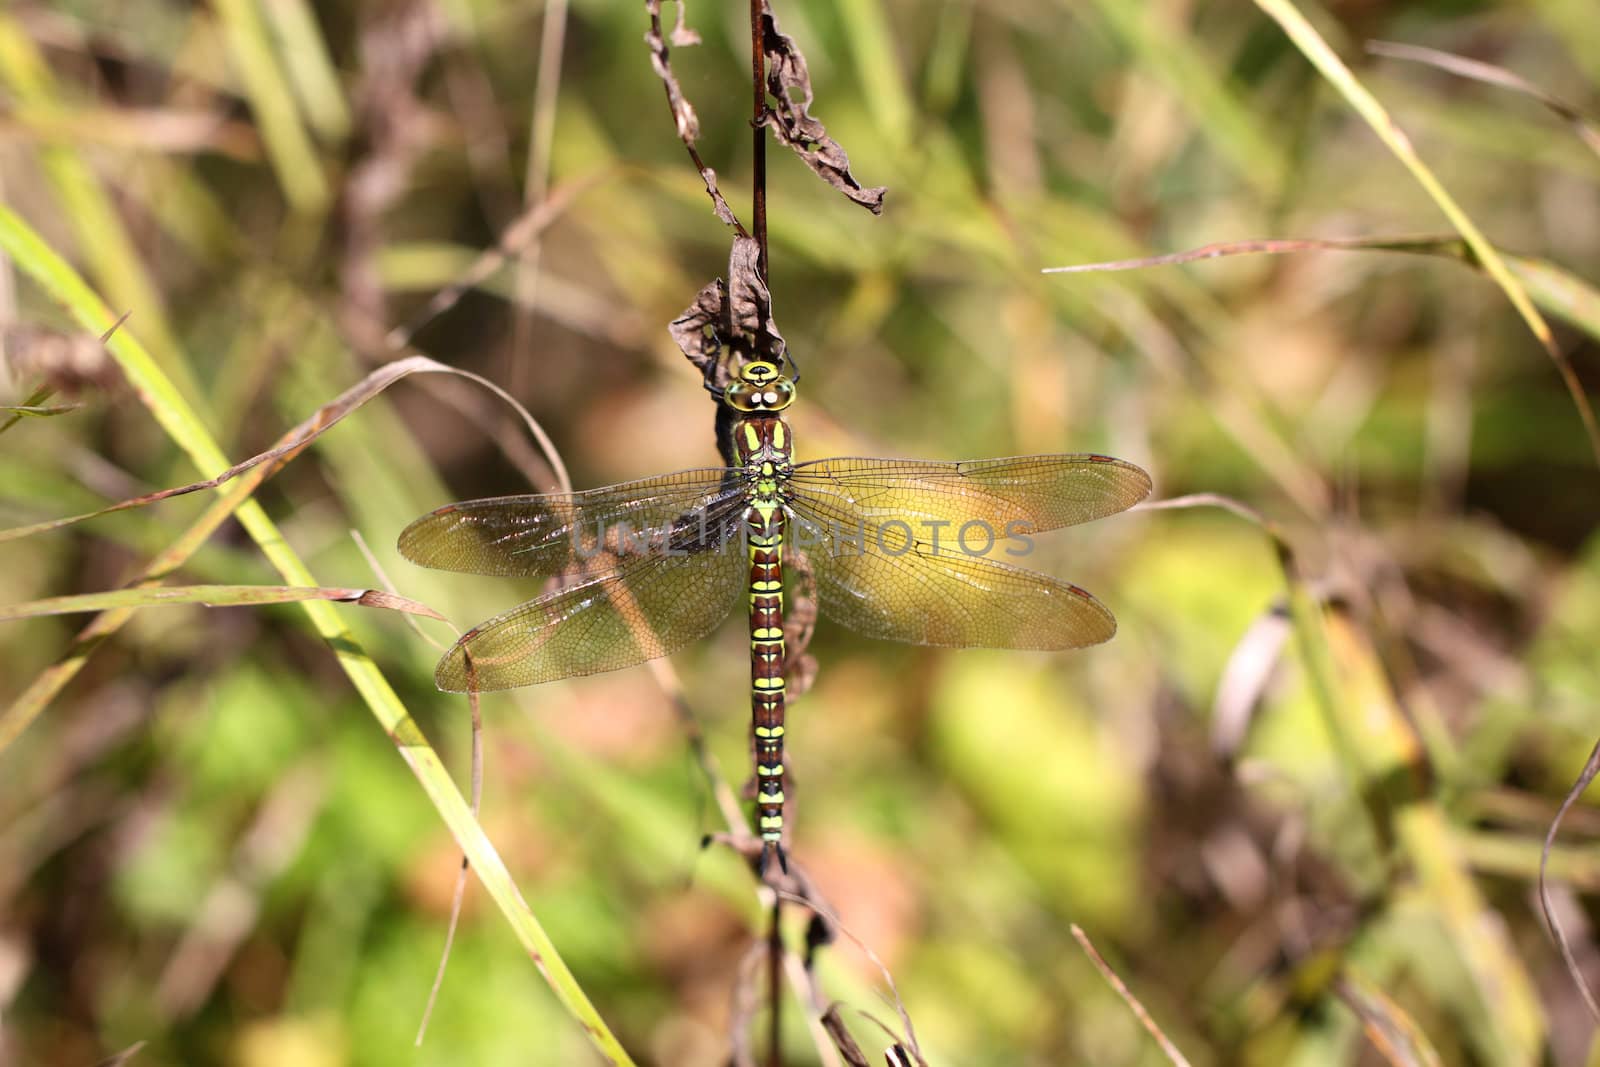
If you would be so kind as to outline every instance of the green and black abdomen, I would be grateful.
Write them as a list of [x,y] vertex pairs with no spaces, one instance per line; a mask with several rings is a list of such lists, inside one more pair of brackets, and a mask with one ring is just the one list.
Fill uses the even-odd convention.
[[736,450],[748,480],[749,494],[744,516],[749,558],[749,617],[751,648],[752,723],[757,794],[756,803],[758,830],[768,850],[782,847],[784,790],[783,744],[785,708],[784,676],[786,652],[784,639],[782,558],[786,521],[783,498],[792,455],[787,425],[777,416],[745,418],[735,430]]

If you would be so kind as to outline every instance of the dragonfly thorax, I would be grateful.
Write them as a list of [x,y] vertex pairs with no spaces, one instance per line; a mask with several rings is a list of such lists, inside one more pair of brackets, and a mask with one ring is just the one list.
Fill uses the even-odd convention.
[[742,417],[734,428],[733,435],[736,460],[750,478],[784,481],[792,471],[792,436],[785,420],[772,413]]

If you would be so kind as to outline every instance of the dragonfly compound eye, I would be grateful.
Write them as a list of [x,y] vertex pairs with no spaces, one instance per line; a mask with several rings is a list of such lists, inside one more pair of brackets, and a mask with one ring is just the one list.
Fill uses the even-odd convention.
[[774,411],[779,411],[787,408],[794,399],[795,388],[791,380],[780,376],[766,388],[763,399],[767,408]]
[[728,405],[739,412],[750,412],[762,407],[762,397],[761,390],[744,381],[738,381],[729,386],[724,394],[724,398]]

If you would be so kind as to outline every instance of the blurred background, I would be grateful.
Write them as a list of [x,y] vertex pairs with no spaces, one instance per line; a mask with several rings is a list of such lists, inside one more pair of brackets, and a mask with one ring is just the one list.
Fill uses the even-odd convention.
[[[771,279],[776,319],[805,374],[792,418],[801,454],[951,458],[1062,451],[1110,452],[1151,470],[1158,498],[1225,493],[1274,523],[1288,555],[1250,518],[1214,507],[1138,512],[1041,539],[1031,565],[1090,589],[1120,617],[1112,643],[1070,655],[916,649],[876,643],[821,622],[815,686],[790,708],[794,852],[850,931],[890,968],[930,1064],[1112,1065],[1168,1062],[1071,938],[1077,922],[1193,1064],[1363,1064],[1590,1063],[1593,1027],[1542,924],[1534,889],[1541,839],[1600,729],[1600,471],[1558,372],[1492,281],[1451,259],[1363,251],[1254,256],[1113,274],[1041,275],[1041,267],[1138,257],[1240,238],[1389,236],[1449,230],[1439,208],[1259,7],[1167,0],[824,0],[776,7],[809,62],[820,117],[864,184],[890,187],[878,219],[822,184],[785,148],[769,148]],[[665,327],[727,263],[729,240],[679,142],[646,46],[643,3],[79,1],[0,10],[0,199],[86,276],[195,406],[232,460],[253,455],[392,355],[383,338],[464,278],[470,287],[415,335],[419,350],[505,385],[545,427],[580,489],[715,462],[711,403]],[[424,1047],[411,1048],[442,946],[460,854],[435,811],[299,608],[143,611],[106,642],[0,757],[0,1062],[89,1065],[144,1042],[130,1063],[163,1064],[577,1064],[599,1060],[475,882]],[[647,669],[486,697],[484,826],[579,982],[637,1063],[724,1064],[742,958],[764,921],[747,871],[701,835],[722,828],[668,697]],[[1530,97],[1363,51],[1372,38],[1426,45],[1497,64],[1582,109],[1596,107],[1600,57],[1592,0],[1351,0],[1304,9],[1497,246],[1559,273],[1545,307],[1580,380],[1600,381],[1594,289],[1600,270],[1600,154]],[[501,404],[460,384],[411,380],[351,415],[255,494],[323,585],[381,585],[350,531],[364,539],[399,590],[469,627],[538,590],[411,567],[392,548],[407,521],[451,499],[550,489],[549,468]],[[71,386],[74,411],[13,424],[0,439],[0,515],[13,527],[202,478],[94,344],[74,374],[50,358],[78,329],[48,293],[8,268],[0,404],[21,405],[42,381]],[[210,500],[201,493],[0,546],[0,604],[116,588],[174,543]],[[671,53],[723,191],[748,220],[750,152],[746,5],[702,0],[687,15],[703,42]],[[465,701],[433,690],[435,652],[394,614],[339,610],[463,782],[470,734]],[[714,754],[736,789],[747,775],[746,635],[733,621],[672,663]],[[1552,905],[1592,981],[1600,813],[1578,804],[1552,857]],[[878,1063],[894,1012],[875,966],[848,940],[819,955],[819,984]],[[84,616],[3,624],[0,705],[13,702],[69,649]],[[282,580],[230,522],[171,581],[273,585]],[[839,1063],[813,1043],[790,1001],[788,1063]],[[518,254],[478,278],[468,268],[505,240]]]

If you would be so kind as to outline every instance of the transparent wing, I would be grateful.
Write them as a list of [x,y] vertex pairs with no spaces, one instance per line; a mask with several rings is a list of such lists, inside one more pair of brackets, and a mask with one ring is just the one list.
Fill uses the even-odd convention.
[[683,547],[706,543],[714,531],[714,517],[743,493],[738,471],[719,468],[694,469],[572,494],[527,495],[483,499],[450,504],[412,522],[399,537],[400,554],[412,562],[435,569],[509,577],[539,577],[562,573],[594,557],[602,549],[623,557],[641,546],[667,544]]
[[1022,532],[1044,531],[1086,522],[1125,510],[1148,495],[1152,484],[1148,473],[1131,463],[1095,454],[1057,454],[955,462],[879,459],[850,457],[825,459],[797,465],[789,481],[793,491],[813,501],[828,502],[861,518],[871,528],[896,520],[909,524],[917,539],[931,541],[933,531],[953,539],[964,524],[975,522],[989,526],[997,540],[1005,538],[1009,524],[1023,524]]
[[[1077,503],[1063,502],[1059,493],[1050,502],[1017,490],[1018,480],[1000,481],[1013,495],[966,491],[960,481],[968,465],[903,463],[897,467],[914,472],[903,482],[881,468],[873,473],[866,504],[857,492],[859,467],[833,483],[834,491],[817,492],[791,484],[789,507],[796,520],[791,537],[795,549],[804,552],[814,575],[819,605],[825,615],[867,636],[922,645],[1057,650],[1088,646],[1108,640],[1117,630],[1113,614],[1083,589],[1046,576],[967,553],[950,530],[937,545],[912,533],[926,517],[952,523],[952,531],[972,520],[1002,528],[1014,519],[1046,529],[1121,510],[1142,496],[1150,484],[1141,471],[1118,464],[1112,469],[1139,474],[1113,474],[1111,484],[1123,492],[1080,491]],[[849,460],[850,464],[886,464],[893,461]],[[1035,459],[1077,460],[1081,457],[1031,457]]]
[[461,638],[439,663],[434,678],[444,691],[499,690],[624,668],[675,652],[711,632],[728,614],[748,584],[748,562],[737,537],[730,536],[714,547],[686,554],[652,554],[608,563],[603,572],[571,587],[549,593],[479,625]]

